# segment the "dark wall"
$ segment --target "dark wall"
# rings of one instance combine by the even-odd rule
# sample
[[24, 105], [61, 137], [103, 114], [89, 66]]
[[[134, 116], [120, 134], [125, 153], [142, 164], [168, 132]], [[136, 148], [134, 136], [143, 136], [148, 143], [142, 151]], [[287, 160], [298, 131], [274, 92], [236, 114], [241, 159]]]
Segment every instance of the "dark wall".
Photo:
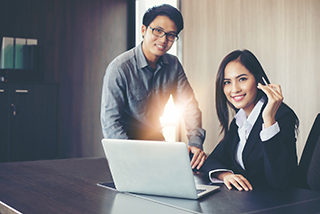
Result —
[[40, 65], [41, 81], [46, 82], [53, 82], [59, 84], [58, 122], [58, 132], [59, 158], [98, 156], [104, 155], [100, 143], [102, 135], [99, 116], [100, 112], [100, 99], [103, 75], [108, 64], [119, 54], [134, 46], [134, 0], [0, 0], [0, 37], [6, 36], [10, 37], [31, 38], [37, 39], [40, 47]]

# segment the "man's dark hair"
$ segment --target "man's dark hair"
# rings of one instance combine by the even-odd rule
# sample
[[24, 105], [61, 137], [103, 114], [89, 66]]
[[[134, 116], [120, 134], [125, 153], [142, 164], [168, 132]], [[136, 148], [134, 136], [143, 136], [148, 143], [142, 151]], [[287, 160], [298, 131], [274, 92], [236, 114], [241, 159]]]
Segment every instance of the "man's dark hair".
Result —
[[172, 6], [167, 4], [162, 4], [164, 5], [156, 6], [155, 6], [147, 10], [143, 17], [143, 25], [147, 26], [151, 25], [150, 24], [157, 16], [162, 15], [166, 16], [172, 20], [176, 25], [177, 29], [177, 36], [183, 28], [183, 18], [179, 10]]

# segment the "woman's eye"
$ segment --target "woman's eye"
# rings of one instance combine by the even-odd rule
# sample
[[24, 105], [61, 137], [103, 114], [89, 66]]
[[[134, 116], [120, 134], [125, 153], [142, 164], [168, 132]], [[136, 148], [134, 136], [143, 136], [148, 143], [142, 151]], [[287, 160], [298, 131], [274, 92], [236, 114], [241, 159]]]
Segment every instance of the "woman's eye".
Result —
[[230, 84], [230, 81], [224, 81], [223, 85], [224, 84], [225, 85]]
[[245, 81], [247, 79], [245, 78], [241, 78], [239, 79], [240, 83], [241, 81]]

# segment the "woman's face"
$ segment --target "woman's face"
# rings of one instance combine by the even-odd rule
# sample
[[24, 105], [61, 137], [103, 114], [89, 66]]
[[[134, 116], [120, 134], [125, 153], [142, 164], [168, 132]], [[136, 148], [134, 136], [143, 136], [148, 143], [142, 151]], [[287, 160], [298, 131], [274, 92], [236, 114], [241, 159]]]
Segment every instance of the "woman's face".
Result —
[[252, 73], [249, 72], [240, 62], [236, 61], [230, 61], [225, 68], [224, 75], [223, 90], [225, 95], [227, 99], [235, 108], [239, 109], [243, 109], [248, 117], [255, 105], [255, 99], [257, 95], [257, 87], [255, 79]]

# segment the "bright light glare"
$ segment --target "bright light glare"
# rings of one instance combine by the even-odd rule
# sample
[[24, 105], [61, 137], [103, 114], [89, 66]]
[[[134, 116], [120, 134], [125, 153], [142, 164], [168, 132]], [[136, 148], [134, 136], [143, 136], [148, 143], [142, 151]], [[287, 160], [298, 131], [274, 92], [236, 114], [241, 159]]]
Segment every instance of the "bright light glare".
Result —
[[[180, 113], [179, 112], [176, 108], [174, 104], [172, 96], [170, 96], [170, 97], [164, 111], [164, 116], [160, 117], [160, 121], [163, 128], [163, 134], [167, 142], [168, 141], [175, 141], [179, 124], [180, 117]], [[141, 31], [142, 25], [142, 20], [143, 16], [147, 9], [152, 7], [156, 5], [160, 5], [165, 3], [177, 7], [177, 0], [136, 0], [136, 46], [141, 43], [142, 39]], [[175, 55], [177, 54], [177, 50], [176, 41], [172, 46], [168, 53]]]
[[170, 125], [174, 125], [174, 126], [178, 124], [180, 116], [180, 112], [177, 109], [173, 101], [172, 95], [170, 95], [170, 97], [167, 104], [166, 104], [163, 116], [159, 118], [162, 126], [163, 127]]

